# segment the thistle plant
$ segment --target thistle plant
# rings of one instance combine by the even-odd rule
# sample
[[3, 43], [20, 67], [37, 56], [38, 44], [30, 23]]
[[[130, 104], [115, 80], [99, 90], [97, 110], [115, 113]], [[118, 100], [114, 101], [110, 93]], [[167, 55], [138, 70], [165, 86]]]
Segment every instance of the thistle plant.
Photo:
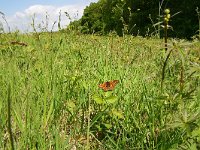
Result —
[[167, 38], [168, 40], [167, 30], [169, 25], [168, 25], [170, 17], [170, 10], [169, 9], [165, 9], [164, 12], [165, 13], [164, 16], [164, 30], [165, 44], [165, 51], [167, 51]]

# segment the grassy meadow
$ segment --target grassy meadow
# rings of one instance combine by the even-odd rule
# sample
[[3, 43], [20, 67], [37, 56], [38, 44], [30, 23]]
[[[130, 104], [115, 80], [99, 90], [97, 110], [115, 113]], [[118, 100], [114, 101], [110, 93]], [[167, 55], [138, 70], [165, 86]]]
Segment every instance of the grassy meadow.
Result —
[[[65, 149], [71, 150], [80, 149], [98, 149], [102, 150], [107, 149], [127, 150], [136, 149], [160, 149], [164, 150], [171, 149], [189, 149], [194, 150], [200, 148], [200, 52], [200, 42], [169, 39], [168, 51], [165, 52], [163, 40], [154, 38], [147, 38], [128, 36], [121, 37], [111, 34], [107, 36], [85, 35], [67, 32], [24, 34], [20, 34], [16, 32], [11, 34], [0, 34], [0, 149], [34, 150]], [[100, 84], [112, 80], [119, 80], [119, 82], [112, 91], [105, 92], [97, 86]], [[13, 41], [19, 41], [27, 44], [25, 45], [12, 42]]]

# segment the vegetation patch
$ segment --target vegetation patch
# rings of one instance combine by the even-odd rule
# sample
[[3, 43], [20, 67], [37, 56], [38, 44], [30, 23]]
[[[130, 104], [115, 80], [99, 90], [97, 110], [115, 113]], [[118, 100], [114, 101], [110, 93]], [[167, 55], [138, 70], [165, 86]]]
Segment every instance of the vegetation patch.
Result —
[[199, 78], [200, 74], [200, 44], [196, 41], [191, 41], [168, 39], [168, 49], [166, 52], [163, 40], [152, 38], [133, 37], [128, 35], [121, 37], [111, 34], [107, 36], [85, 35], [62, 31], [55, 33], [22, 34], [16, 33], [4, 34], [0, 34], [0, 129], [0, 147], [3, 149], [11, 149], [11, 147], [18, 149], [109, 149], [200, 149], [200, 82]]

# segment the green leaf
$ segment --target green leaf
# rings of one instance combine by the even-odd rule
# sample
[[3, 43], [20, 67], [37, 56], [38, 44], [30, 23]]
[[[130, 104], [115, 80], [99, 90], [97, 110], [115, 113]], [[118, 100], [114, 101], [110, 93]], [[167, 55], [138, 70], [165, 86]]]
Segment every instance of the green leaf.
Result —
[[100, 97], [98, 95], [94, 95], [93, 97], [94, 101], [98, 104], [103, 104], [104, 102], [104, 100]]
[[103, 92], [105, 93], [104, 97], [105, 95], [105, 98], [107, 98], [111, 96], [112, 95], [112, 91]]
[[53, 117], [54, 107], [54, 101], [52, 99], [51, 103], [50, 108], [48, 112], [47, 117], [45, 124], [45, 128], [46, 127], [51, 117]]
[[118, 119], [123, 119], [124, 118], [123, 113], [121, 110], [119, 111], [115, 109], [114, 110], [113, 108], [112, 113], [114, 116], [120, 118]]
[[70, 111], [72, 114], [75, 107], [76, 107], [75, 103], [71, 100], [67, 102], [67, 106], [69, 111]]
[[102, 131], [102, 127], [101, 129], [100, 125], [95, 125], [95, 127], [99, 130], [97, 131]]
[[105, 127], [108, 129], [109, 129], [113, 126], [110, 124], [104, 123]]
[[103, 115], [104, 115], [104, 111], [107, 111], [105, 110], [101, 112], [100, 110], [91, 121], [90, 126], [91, 128], [98, 120], [99, 122], [99, 118], [100, 120]]
[[116, 102], [117, 100], [117, 96], [112, 96], [105, 98], [105, 100], [108, 104], [112, 104]]
[[[1, 113], [2, 105], [3, 103], [1, 99], [0, 101], [0, 113]], [[1, 115], [2, 114], [0, 114], [0, 115]]]
[[193, 131], [192, 130], [192, 135], [193, 137], [197, 136], [200, 137], [200, 128], [197, 129]]
[[84, 83], [83, 81], [82, 86], [83, 84], [84, 89], [88, 90], [88, 86], [85, 81]]

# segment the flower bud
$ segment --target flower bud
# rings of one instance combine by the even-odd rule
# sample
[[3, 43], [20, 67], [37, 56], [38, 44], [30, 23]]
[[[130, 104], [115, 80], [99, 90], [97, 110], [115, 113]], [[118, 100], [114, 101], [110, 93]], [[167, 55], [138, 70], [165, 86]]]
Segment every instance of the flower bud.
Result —
[[166, 16], [164, 19], [165, 22], [168, 22], [169, 20]]
[[167, 13], [166, 18], [170, 19], [171, 15], [169, 13], [168, 15]]
[[165, 9], [164, 12], [165, 14], [169, 14], [170, 12], [170, 10], [169, 9]]

